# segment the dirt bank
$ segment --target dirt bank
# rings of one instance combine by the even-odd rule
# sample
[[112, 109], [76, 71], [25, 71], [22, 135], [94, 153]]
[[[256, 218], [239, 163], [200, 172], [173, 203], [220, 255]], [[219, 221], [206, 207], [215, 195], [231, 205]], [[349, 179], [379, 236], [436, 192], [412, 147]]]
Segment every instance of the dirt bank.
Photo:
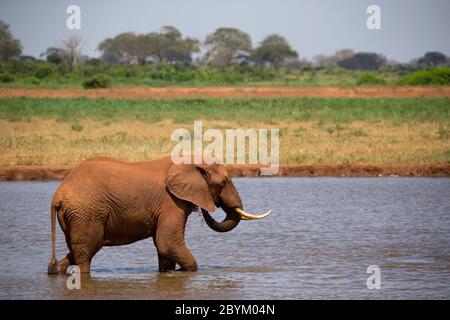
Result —
[[[393, 176], [424, 177], [450, 177], [450, 164], [437, 164], [435, 165], [382, 166], [366, 165], [286, 165], [280, 166], [278, 173], [274, 176], [301, 177], [370, 177]], [[15, 166], [0, 168], [0, 181], [16, 181], [49, 180], [62, 180], [69, 172], [72, 166]], [[228, 167], [229, 171], [235, 177], [256, 177], [260, 176], [260, 166], [254, 165], [233, 165]]]
[[0, 89], [0, 98], [11, 97], [54, 98], [73, 98], [82, 97], [91, 98], [124, 99], [163, 99], [186, 98], [277, 98], [284, 97], [297, 98], [301, 97], [334, 98], [372, 98], [389, 97], [393, 98], [424, 97], [450, 97], [450, 86], [444, 86], [440, 87], [372, 87], [350, 88], [328, 87], [162, 87], [158, 88], [150, 87], [133, 87], [102, 89], [52, 89], [40, 88], [32, 89], [10, 88], [4, 88]]

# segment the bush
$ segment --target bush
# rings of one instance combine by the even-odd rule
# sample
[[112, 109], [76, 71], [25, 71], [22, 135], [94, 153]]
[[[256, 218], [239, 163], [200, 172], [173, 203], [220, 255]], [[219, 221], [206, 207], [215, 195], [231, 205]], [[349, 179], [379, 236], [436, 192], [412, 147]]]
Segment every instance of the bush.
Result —
[[3, 83], [10, 83], [15, 81], [15, 80], [14, 76], [7, 72], [2, 72], [4, 73], [0, 73], [0, 82]]
[[84, 127], [80, 124], [78, 123], [76, 123], [71, 126], [72, 130], [77, 131], [75, 132], [79, 132], [82, 131]]
[[357, 85], [382, 85], [386, 84], [386, 80], [383, 78], [376, 75], [372, 73], [364, 73], [358, 78], [357, 83]]
[[47, 65], [41, 67], [35, 72], [35, 76], [39, 79], [43, 79], [51, 76], [55, 73], [54, 72], [53, 68]]
[[24, 81], [25, 83], [33, 85], [39, 85], [40, 83], [39, 79], [33, 76], [29, 76], [31, 77], [27, 77]]
[[112, 86], [112, 82], [111, 78], [101, 74], [99, 74], [91, 77], [83, 81], [82, 84], [85, 89], [98, 88], [108, 88]]
[[398, 81], [398, 85], [412, 85], [410, 86], [419, 85], [450, 85], [450, 68], [436, 68], [432, 69], [424, 70], [414, 72], [409, 74], [402, 79]]
[[20, 77], [33, 76], [41, 64], [39, 63], [41, 62], [27, 61], [14, 60], [12, 61], [8, 61], [4, 63], [3, 68], [5, 71], [10, 73], [17, 77]]

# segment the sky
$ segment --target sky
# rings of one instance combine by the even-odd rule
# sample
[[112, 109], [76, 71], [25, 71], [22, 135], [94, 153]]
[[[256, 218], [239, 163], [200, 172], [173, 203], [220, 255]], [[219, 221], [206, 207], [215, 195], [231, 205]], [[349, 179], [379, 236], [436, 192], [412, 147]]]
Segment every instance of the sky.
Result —
[[[23, 54], [37, 56], [51, 46], [57, 46], [65, 39], [73, 34], [81, 37], [83, 53], [93, 57], [99, 56], [98, 45], [103, 39], [125, 32], [145, 33], [160, 30], [161, 26], [170, 25], [177, 27], [184, 35], [204, 40], [207, 35], [219, 27], [234, 27], [249, 33], [255, 46], [268, 35], [276, 33], [285, 37], [302, 58], [310, 59], [317, 54], [332, 54], [339, 49], [350, 48], [356, 51], [367, 51], [381, 53], [398, 62], [407, 62], [422, 55], [428, 51], [439, 51], [450, 56], [450, 0], [268, 0], [125, 0], [0, 0], [0, 20], [9, 24], [15, 37], [19, 38], [23, 46]], [[373, 3], [381, 8], [381, 30], [369, 30], [366, 25], [367, 15], [366, 8]], [[66, 26], [66, 21], [69, 15], [65, 11], [69, 5], [78, 5], [81, 10], [81, 30], [69, 30]]]

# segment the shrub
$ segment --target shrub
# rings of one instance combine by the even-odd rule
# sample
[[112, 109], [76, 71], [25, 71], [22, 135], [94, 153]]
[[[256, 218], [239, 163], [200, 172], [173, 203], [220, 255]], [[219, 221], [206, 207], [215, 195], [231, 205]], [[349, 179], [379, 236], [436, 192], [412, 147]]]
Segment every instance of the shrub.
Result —
[[193, 71], [187, 71], [185, 72], [181, 72], [177, 74], [176, 73], [175, 80], [178, 81], [182, 82], [185, 81], [190, 81], [195, 79], [196, 75], [197, 74]]
[[417, 85], [450, 85], [450, 68], [433, 68], [435, 69], [422, 70], [411, 73], [406, 76], [402, 79], [398, 81], [398, 85], [412, 85], [410, 86]]
[[7, 72], [2, 72], [4, 73], [0, 73], [0, 82], [3, 83], [10, 83], [15, 81], [15, 80], [14, 76]]
[[39, 79], [33, 76], [31, 76], [26, 78], [25, 77], [24, 83], [30, 84], [33, 85], [39, 85], [40, 83]]
[[53, 75], [54, 73], [54, 72], [53, 68], [47, 65], [41, 67], [35, 72], [35, 76], [39, 79], [43, 79]]
[[80, 124], [78, 123], [76, 123], [71, 126], [72, 130], [77, 131], [75, 132], [79, 132], [82, 131], [84, 127]]
[[4, 70], [16, 76], [22, 76], [22, 77], [34, 75], [37, 69], [38, 69], [39, 63], [31, 61], [26, 61], [14, 60], [12, 61], [7, 61], [4, 65]]
[[98, 88], [108, 88], [112, 86], [112, 82], [111, 78], [101, 74], [99, 74], [91, 77], [83, 81], [82, 84], [85, 89]]
[[376, 75], [372, 73], [364, 73], [358, 78], [357, 83], [357, 85], [382, 85], [386, 84], [386, 80], [383, 78]]

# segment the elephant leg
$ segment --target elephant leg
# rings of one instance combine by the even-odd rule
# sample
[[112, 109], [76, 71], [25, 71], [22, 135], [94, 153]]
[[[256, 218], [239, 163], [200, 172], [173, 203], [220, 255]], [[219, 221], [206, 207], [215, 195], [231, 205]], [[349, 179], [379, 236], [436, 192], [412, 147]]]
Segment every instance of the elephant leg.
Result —
[[68, 267], [75, 264], [75, 261], [72, 253], [70, 251], [64, 258], [59, 261], [58, 262], [58, 272], [61, 273], [65, 274]]
[[162, 272], [175, 271], [176, 267], [176, 263], [167, 259], [162, 256], [158, 254], [158, 262], [159, 272]]
[[158, 253], [158, 257], [160, 256], [165, 260], [158, 260], [164, 262], [168, 260], [172, 262], [171, 268], [175, 262], [180, 266], [180, 271], [197, 271], [197, 264], [195, 259], [186, 245], [184, 241], [184, 233], [186, 221], [186, 217], [179, 216], [181, 217], [159, 220], [155, 240], [156, 246]]
[[99, 221], [78, 221], [71, 221], [70, 236], [70, 246], [73, 256], [75, 264], [78, 265], [82, 273], [89, 273], [92, 259], [97, 252], [101, 249], [103, 245], [104, 229], [103, 224]]
[[[58, 272], [64, 274], [66, 273], [67, 268], [71, 265], [75, 265], [75, 260], [73, 255], [71, 251], [66, 255], [66, 256], [59, 261], [58, 262]], [[63, 230], [64, 232], [67, 247], [70, 249], [71, 247], [69, 233], [65, 230]], [[58, 216], [58, 219], [60, 219], [60, 216]], [[61, 220], [60, 223], [61, 225]]]
[[[175, 271], [176, 267], [176, 263], [164, 257], [160, 254], [158, 252], [158, 262], [159, 272], [162, 272]], [[156, 237], [153, 237], [153, 241], [156, 248], [157, 248], [156, 239]]]

